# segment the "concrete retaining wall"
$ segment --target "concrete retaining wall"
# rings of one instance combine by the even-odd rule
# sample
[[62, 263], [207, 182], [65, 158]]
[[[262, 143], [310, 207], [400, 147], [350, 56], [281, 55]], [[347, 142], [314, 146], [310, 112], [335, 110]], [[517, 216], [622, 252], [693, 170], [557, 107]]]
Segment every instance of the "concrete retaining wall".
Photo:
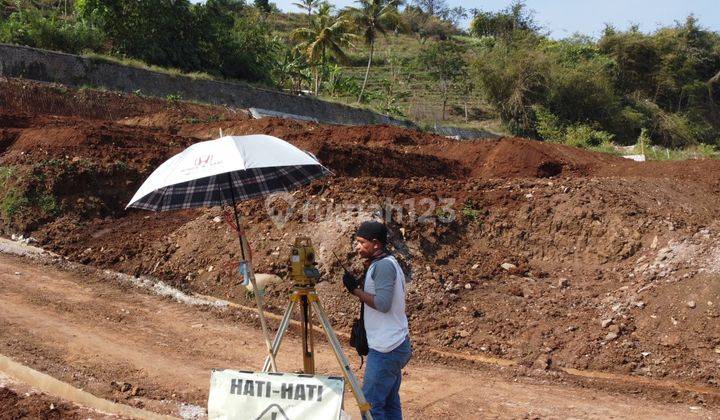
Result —
[[[139, 90], [145, 95], [160, 97], [179, 94], [183, 100], [192, 100], [238, 108], [256, 108], [265, 111], [263, 117], [274, 113], [290, 114], [306, 120], [313, 120], [321, 123], [355, 125], [387, 124], [410, 128], [418, 128], [412, 122], [393, 118], [366, 110], [320, 100], [312, 97], [296, 96], [273, 90], [258, 88], [239, 82], [228, 82], [209, 80], [199, 80], [184, 76], [175, 76], [122, 65], [105, 60], [14, 45], [0, 44], [0, 75], [62, 84], [74, 87], [89, 86], [130, 93]], [[487, 138], [498, 137], [494, 133], [478, 130], [436, 126], [433, 131], [438, 134], [456, 138]]]
[[324, 101], [309, 97], [297, 96], [267, 89], [256, 88], [239, 82], [229, 82], [195, 79], [183, 76], [175, 76], [122, 65], [99, 59], [12, 45], [0, 44], [0, 76], [23, 78], [46, 82], [52, 82], [75, 87], [86, 85], [130, 93], [139, 89], [145, 95], [164, 97], [170, 94], [179, 95], [186, 100], [192, 100], [240, 108], [256, 107], [291, 114], [310, 116], [323, 123], [359, 125], [374, 124], [390, 124], [408, 127], [413, 127], [412, 123], [395, 119], [369, 111]]

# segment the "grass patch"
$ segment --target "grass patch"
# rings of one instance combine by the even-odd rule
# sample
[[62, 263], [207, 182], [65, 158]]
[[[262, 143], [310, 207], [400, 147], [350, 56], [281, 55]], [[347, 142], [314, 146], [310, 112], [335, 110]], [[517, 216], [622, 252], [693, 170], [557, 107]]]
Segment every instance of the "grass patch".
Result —
[[11, 222], [24, 210], [30, 205], [30, 200], [16, 189], [8, 189], [0, 203], [0, 214], [5, 222]]
[[478, 211], [474, 209], [468, 207], [464, 207], [462, 210], [463, 217], [470, 221], [474, 221], [476, 220], [478, 215]]
[[9, 180], [13, 178], [15, 172], [14, 168], [7, 166], [2, 166], [4, 167], [0, 167], [0, 187], [4, 187], [5, 183]]
[[85, 52], [83, 56], [90, 59], [125, 66], [151, 71], [177, 77], [186, 77], [198, 80], [216, 80], [217, 78], [207, 73], [201, 72], [196, 72], [186, 73], [179, 69], [175, 68], [164, 67], [148, 64], [140, 60], [130, 58], [113, 56], [91, 52]]
[[480, 211], [476, 209], [475, 209], [473, 204], [469, 202], [467, 202], [463, 207], [461, 212], [464, 218], [470, 221], [474, 221], [477, 220], [478, 216], [480, 215]]
[[37, 204], [43, 215], [49, 217], [53, 217], [59, 215], [59, 208], [56, 201], [54, 196], [47, 194], [43, 194], [37, 197]]
[[182, 95], [179, 93], [173, 93], [166, 95], [166, 99], [171, 102], [180, 101], [182, 100]]
[[717, 149], [717, 148], [711, 145], [700, 144], [700, 145], [690, 147], [682, 149], [672, 149], [656, 146], [646, 147], [644, 151], [647, 160], [658, 161], [671, 161], [678, 160], [701, 159], [720, 159], [720, 154]]
[[588, 147], [588, 150], [619, 156], [623, 154], [615, 147], [615, 145], [609, 142], [604, 142], [596, 146]]

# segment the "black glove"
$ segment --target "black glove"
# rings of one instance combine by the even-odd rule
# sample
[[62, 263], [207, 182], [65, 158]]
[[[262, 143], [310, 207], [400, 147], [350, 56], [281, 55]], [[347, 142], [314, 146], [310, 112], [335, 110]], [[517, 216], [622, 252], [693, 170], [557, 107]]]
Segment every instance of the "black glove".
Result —
[[348, 291], [348, 292], [352, 294], [354, 290], [356, 290], [359, 286], [359, 284], [357, 278], [349, 272], [346, 271], [344, 275], [342, 280], [344, 285]]

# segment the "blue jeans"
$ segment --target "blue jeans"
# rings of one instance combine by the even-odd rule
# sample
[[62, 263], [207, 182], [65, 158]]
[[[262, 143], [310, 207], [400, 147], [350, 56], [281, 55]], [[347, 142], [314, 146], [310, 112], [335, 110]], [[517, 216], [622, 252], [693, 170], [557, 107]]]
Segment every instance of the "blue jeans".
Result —
[[371, 413], [374, 420], [402, 420], [402, 414], [399, 390], [401, 383], [402, 374], [401, 370], [410, 360], [412, 353], [409, 337], [399, 346], [386, 354], [370, 349], [367, 357], [366, 366], [362, 390], [367, 400], [371, 405]]

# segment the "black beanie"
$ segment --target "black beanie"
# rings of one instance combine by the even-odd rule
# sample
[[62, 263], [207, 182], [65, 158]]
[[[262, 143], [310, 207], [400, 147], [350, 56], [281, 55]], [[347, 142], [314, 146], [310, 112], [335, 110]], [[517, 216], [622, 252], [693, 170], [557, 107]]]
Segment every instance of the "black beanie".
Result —
[[387, 230], [386, 226], [382, 223], [375, 221], [366, 221], [361, 224], [356, 233], [356, 237], [361, 237], [368, 240], [378, 240], [384, 247], [387, 243]]

